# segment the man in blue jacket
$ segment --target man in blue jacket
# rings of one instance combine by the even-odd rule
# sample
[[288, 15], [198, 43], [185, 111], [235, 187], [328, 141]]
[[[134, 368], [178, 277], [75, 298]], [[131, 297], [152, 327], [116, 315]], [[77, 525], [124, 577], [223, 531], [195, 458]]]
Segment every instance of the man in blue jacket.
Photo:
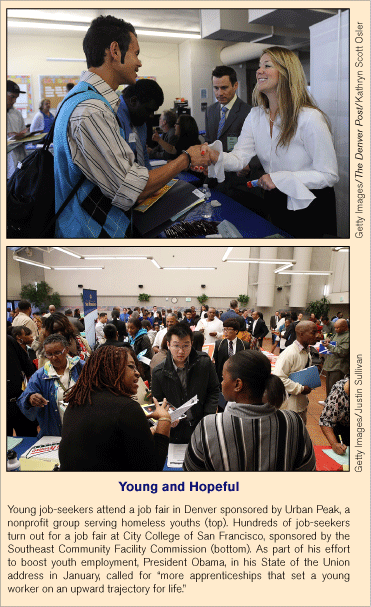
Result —
[[147, 142], [147, 122], [164, 102], [163, 91], [156, 81], [149, 79], [139, 79], [136, 83], [125, 88], [120, 98], [120, 104], [117, 113], [118, 118], [124, 133], [125, 140], [134, 152], [137, 164], [144, 166], [151, 170], [149, 159], [146, 146]]

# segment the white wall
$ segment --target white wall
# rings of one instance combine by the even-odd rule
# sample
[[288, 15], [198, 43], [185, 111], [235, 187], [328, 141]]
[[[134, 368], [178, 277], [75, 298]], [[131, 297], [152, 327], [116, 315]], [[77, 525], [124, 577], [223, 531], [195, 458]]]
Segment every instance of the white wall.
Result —
[[[79, 38], [55, 35], [50, 37], [42, 36], [38, 37], [25, 34], [21, 36], [8, 34], [8, 59], [7, 74], [31, 75], [31, 84], [35, 111], [27, 116], [27, 120], [31, 120], [37, 111], [40, 102], [39, 83], [39, 75], [60, 75], [79, 76], [86, 67], [85, 57], [82, 48], [83, 35]], [[138, 74], [144, 76], [155, 76], [164, 93], [164, 103], [161, 109], [168, 109], [174, 106], [174, 98], [180, 96], [178, 44], [150, 43], [140, 41], [140, 58], [143, 65]], [[46, 57], [61, 58], [81, 58], [81, 62], [71, 61], [47, 61]], [[18, 52], [21, 47], [22, 52]]]
[[[212, 87], [212, 79], [211, 75], [213, 70], [217, 65], [221, 65], [220, 53], [221, 49], [225, 47], [228, 43], [212, 40], [188, 40], [179, 45], [179, 59], [181, 68], [180, 73], [180, 80], [181, 96], [186, 98], [191, 108], [191, 114], [195, 119], [200, 130], [204, 130], [205, 126], [205, 113], [201, 111], [201, 101], [207, 101], [208, 106], [215, 103]], [[200, 95], [200, 90], [207, 87], [208, 95], [207, 100], [201, 100]]]

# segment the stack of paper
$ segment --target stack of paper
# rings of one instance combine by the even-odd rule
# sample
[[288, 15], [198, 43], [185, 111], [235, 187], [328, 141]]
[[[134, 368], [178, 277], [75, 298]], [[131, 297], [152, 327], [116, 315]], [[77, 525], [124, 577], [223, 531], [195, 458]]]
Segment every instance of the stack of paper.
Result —
[[30, 470], [53, 470], [54, 466], [59, 463], [59, 444], [62, 437], [50, 436], [44, 436], [29, 449], [23, 453], [20, 459], [21, 471]]

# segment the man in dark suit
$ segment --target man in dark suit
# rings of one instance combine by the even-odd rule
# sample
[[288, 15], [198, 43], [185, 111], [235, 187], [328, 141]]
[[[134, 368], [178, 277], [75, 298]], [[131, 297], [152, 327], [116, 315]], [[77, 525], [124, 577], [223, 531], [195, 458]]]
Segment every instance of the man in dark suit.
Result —
[[210, 106], [207, 110], [205, 117], [205, 126], [206, 134], [205, 139], [209, 144], [218, 139], [223, 143], [223, 151], [231, 152], [239, 136], [244, 122], [251, 108], [250, 106], [237, 97], [236, 93], [238, 86], [237, 76], [235, 70], [227, 66], [218, 66], [212, 71], [213, 89], [217, 102]]
[[[236, 144], [244, 122], [252, 107], [235, 95], [238, 87], [237, 75], [234, 69], [224, 65], [215, 67], [212, 73], [213, 89], [217, 102], [208, 107], [205, 117], [205, 141], [211, 143], [218, 139], [222, 142], [224, 152], [231, 152]], [[261, 193], [258, 187], [255, 192], [247, 188], [246, 182], [260, 177], [263, 173], [259, 159], [255, 155], [241, 173], [226, 172], [224, 182], [219, 184], [213, 182], [211, 185], [254, 211], [258, 211], [261, 207]], [[222, 115], [225, 111], [225, 121]]]
[[245, 319], [240, 316], [238, 312], [238, 301], [236, 300], [231, 300], [230, 303], [230, 308], [220, 316], [220, 320], [223, 322], [232, 318], [237, 320], [239, 323], [240, 331], [245, 331], [246, 329], [246, 324]]
[[[276, 329], [277, 324], [280, 318], [279, 312], [277, 311], [276, 310], [275, 315], [272, 315], [270, 319], [270, 329], [271, 331]], [[276, 335], [272, 332], [272, 347], [275, 343], [276, 339]]]
[[230, 318], [231, 319], [223, 321], [223, 331], [224, 339], [220, 340], [216, 340], [213, 357], [217, 374], [221, 384], [222, 381], [222, 373], [224, 364], [228, 359], [231, 356], [242, 350], [250, 349], [249, 343], [238, 338], [237, 335], [240, 329], [238, 320]]
[[252, 314], [253, 321], [252, 330], [252, 336], [254, 340], [255, 340], [259, 347], [262, 347], [263, 338], [266, 336], [269, 331], [264, 321], [261, 316], [262, 316], [260, 312], [254, 311]]

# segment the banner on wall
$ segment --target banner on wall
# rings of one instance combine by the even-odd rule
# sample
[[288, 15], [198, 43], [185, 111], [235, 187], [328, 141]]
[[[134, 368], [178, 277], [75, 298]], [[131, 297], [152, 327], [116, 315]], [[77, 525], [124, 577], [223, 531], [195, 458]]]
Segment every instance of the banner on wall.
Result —
[[51, 108], [57, 108], [58, 104], [63, 100], [66, 94], [66, 84], [72, 82], [75, 86], [79, 81], [79, 76], [46, 76], [40, 75], [39, 80], [40, 100], [45, 99], [50, 99], [51, 103]]
[[97, 290], [93, 290], [83, 289], [83, 300], [84, 316], [86, 316], [95, 309], [97, 309]]
[[95, 346], [96, 339], [95, 330], [95, 322], [97, 318], [98, 314], [97, 309], [97, 291], [93, 290], [83, 289], [83, 302], [84, 314], [85, 336], [92, 350]]

